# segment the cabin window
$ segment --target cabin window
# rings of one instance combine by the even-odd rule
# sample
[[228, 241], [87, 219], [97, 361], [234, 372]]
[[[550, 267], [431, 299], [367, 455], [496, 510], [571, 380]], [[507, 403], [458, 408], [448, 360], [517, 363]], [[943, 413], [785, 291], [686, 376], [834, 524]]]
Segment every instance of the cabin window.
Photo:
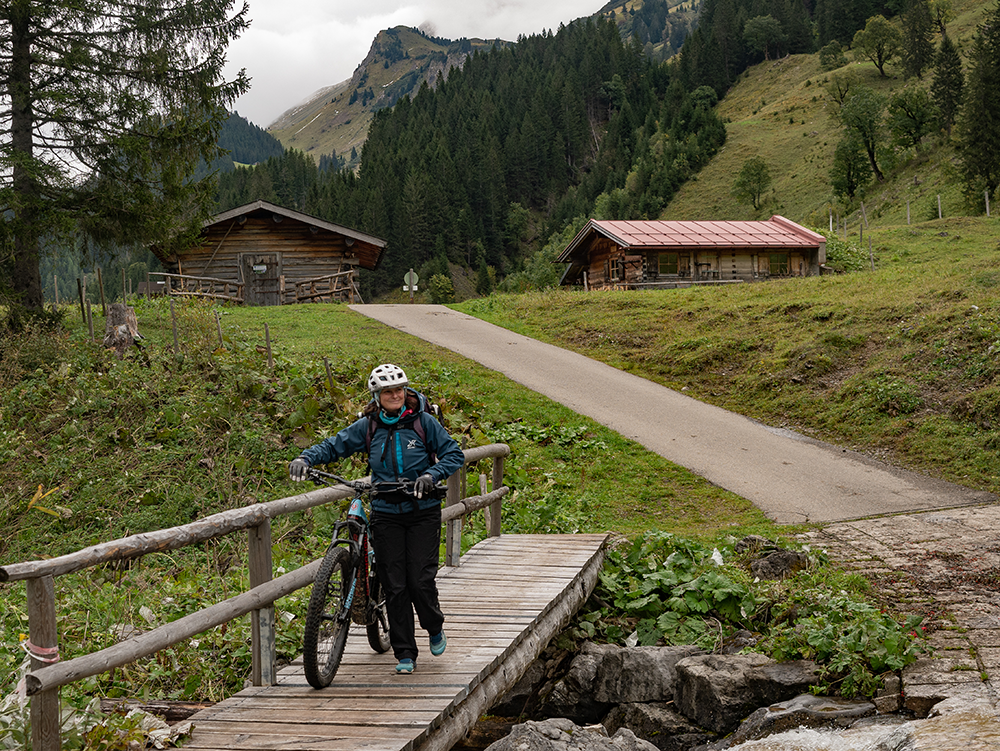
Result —
[[677, 275], [679, 267], [679, 253], [658, 253], [658, 271], [659, 275]]
[[789, 275], [789, 257], [787, 253], [773, 253], [769, 255], [769, 274], [773, 276]]
[[608, 277], [610, 281], [621, 281], [624, 277], [624, 258], [613, 258], [608, 260]]

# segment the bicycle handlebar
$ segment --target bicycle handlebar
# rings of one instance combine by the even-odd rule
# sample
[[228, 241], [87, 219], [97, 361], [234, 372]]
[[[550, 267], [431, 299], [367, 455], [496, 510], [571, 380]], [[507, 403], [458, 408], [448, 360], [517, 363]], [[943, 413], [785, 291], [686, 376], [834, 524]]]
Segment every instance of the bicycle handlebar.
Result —
[[351, 488], [360, 493], [399, 491], [411, 493], [416, 482], [409, 480], [372, 482], [368, 480], [349, 480], [337, 475], [324, 472], [311, 467], [308, 471], [308, 477], [317, 485], [327, 485], [340, 484]]

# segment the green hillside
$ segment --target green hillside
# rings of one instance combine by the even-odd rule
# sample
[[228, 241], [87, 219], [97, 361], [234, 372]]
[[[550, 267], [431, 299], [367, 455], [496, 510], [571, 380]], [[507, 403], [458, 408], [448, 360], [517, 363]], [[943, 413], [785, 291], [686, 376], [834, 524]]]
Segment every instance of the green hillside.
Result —
[[[887, 66], [888, 78], [881, 78], [872, 63], [854, 61], [852, 52], [847, 51], [848, 65], [837, 70], [823, 71], [817, 54], [791, 56], [758, 64], [747, 70], [733, 88], [721, 99], [716, 111], [726, 123], [727, 144], [695, 178], [685, 183], [660, 217], [666, 219], [758, 219], [777, 213], [812, 226], [829, 227], [829, 215], [848, 216], [854, 233], [862, 217], [860, 201], [848, 206], [836, 200], [830, 186], [830, 168], [843, 127], [831, 117], [830, 99], [825, 88], [834, 76], [856, 75], [860, 82], [884, 94], [892, 94], [916, 82], [904, 80], [898, 65]], [[956, 158], [953, 148], [943, 134], [929, 141], [921, 155], [902, 153], [883, 184], [871, 185], [862, 197], [867, 218], [883, 224], [906, 224], [908, 200], [912, 221], [937, 218], [937, 195], [941, 195], [943, 217], [967, 214], [953, 166]], [[767, 162], [774, 183], [760, 212], [732, 197], [731, 186], [744, 161], [758, 155]], [[958, 0], [952, 4], [954, 16], [948, 25], [949, 35], [965, 53], [988, 5], [974, 0]], [[925, 75], [918, 85], [929, 87], [930, 75]]]

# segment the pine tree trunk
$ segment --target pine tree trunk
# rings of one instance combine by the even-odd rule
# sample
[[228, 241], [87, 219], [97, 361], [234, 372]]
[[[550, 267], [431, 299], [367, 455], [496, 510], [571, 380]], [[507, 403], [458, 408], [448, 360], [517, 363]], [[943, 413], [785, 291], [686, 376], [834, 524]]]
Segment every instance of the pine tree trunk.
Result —
[[42, 310], [43, 304], [39, 259], [40, 220], [38, 215], [39, 189], [37, 181], [29, 166], [33, 158], [33, 109], [31, 72], [30, 3], [20, 0], [11, 9], [12, 31], [12, 56], [10, 85], [11, 101], [11, 142], [15, 157], [13, 169], [13, 185], [16, 204], [14, 210], [14, 255], [12, 273], [12, 285], [16, 303], [29, 309]]

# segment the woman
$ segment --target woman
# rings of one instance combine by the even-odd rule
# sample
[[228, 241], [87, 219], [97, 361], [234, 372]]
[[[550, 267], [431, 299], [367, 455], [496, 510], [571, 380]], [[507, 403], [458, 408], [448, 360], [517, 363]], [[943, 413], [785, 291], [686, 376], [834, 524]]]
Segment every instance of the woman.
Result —
[[435, 486], [462, 467], [465, 454], [428, 410], [425, 398], [410, 388], [406, 374], [396, 365], [386, 363], [373, 369], [367, 384], [373, 398], [356, 422], [327, 439], [307, 449], [289, 465], [291, 480], [304, 481], [311, 466], [325, 464], [362, 452], [368, 453], [372, 481], [415, 480], [413, 495], [373, 496], [371, 524], [378, 576], [385, 589], [390, 639], [396, 660], [396, 674], [413, 673], [418, 653], [413, 612], [430, 637], [430, 652], [436, 656], [444, 653], [447, 642], [443, 628], [444, 616], [440, 608], [436, 584], [441, 532], [441, 504]]

